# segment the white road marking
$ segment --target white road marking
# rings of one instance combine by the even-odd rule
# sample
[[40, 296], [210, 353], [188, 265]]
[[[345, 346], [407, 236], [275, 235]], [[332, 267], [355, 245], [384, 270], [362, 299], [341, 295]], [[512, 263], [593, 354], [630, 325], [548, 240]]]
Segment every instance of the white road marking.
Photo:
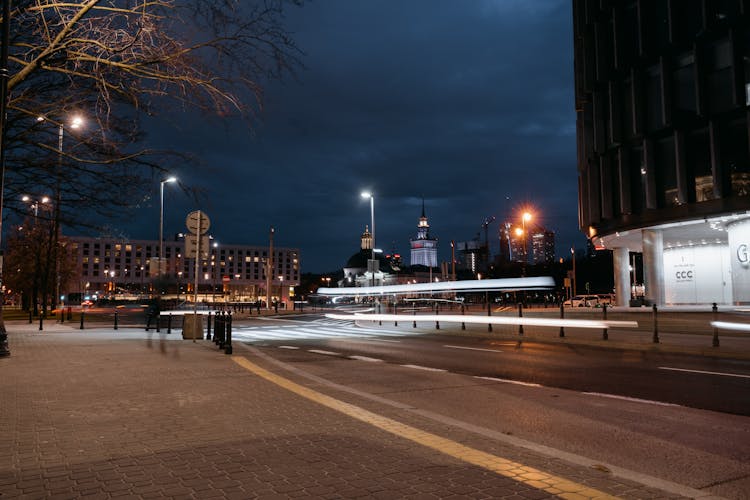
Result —
[[299, 347], [293, 346], [282, 345], [277, 347], [281, 349], [286, 349], [295, 350], [299, 349]]
[[750, 379], [750, 375], [739, 374], [720, 372], [707, 371], [699, 370], [686, 369], [670, 367], [659, 367], [659, 369], [663, 370], [678, 371], [683, 372], [703, 374], [724, 376], [742, 378], [746, 378]]
[[358, 342], [363, 342], [361, 341], [369, 342], [373, 341], [378, 342], [383, 342], [398, 343], [402, 341], [396, 340], [387, 339], [373, 338], [360, 338], [358, 339], [347, 339], [347, 341]]
[[590, 392], [584, 392], [581, 394], [602, 397], [621, 400], [633, 402], [649, 404], [661, 406], [678, 407], [681, 405], [651, 400], [615, 395], [602, 393]]
[[474, 378], [499, 382], [512, 384], [530, 387], [542, 387], [540, 384], [524, 382], [515, 380], [492, 377], [477, 376]]
[[446, 372], [447, 370], [428, 367], [421, 366], [417, 365], [405, 364], [407, 365], [401, 365], [399, 366], [405, 367], [422, 370], [428, 371], [441, 372]]
[[329, 351], [313, 349], [309, 349], [308, 352], [320, 354], [325, 355], [336, 356], [340, 356], [340, 353]]
[[472, 350], [477, 351], [494, 352], [498, 352], [499, 353], [504, 351], [491, 349], [482, 348], [478, 348], [459, 346], [449, 345], [445, 345], [442, 347], [457, 349]]
[[369, 362], [382, 362], [382, 360], [380, 359], [363, 356], [353, 355], [348, 357], [351, 359]]

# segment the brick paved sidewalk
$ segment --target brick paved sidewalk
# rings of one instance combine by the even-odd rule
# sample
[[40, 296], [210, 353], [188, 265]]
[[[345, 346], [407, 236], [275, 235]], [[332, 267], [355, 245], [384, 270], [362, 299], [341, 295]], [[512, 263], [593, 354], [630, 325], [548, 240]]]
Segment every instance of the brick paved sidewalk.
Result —
[[[148, 333], [138, 330], [77, 330], [66, 325], [51, 325], [43, 332], [12, 324], [8, 326], [12, 356], [0, 359], [0, 498], [360, 498], [546, 498], [554, 496], [533, 487], [529, 481], [520, 482], [415, 443], [304, 398], [247, 371], [216, 350], [212, 343], [182, 341], [180, 334]], [[512, 459], [624, 498], [671, 497], [651, 489], [613, 478], [600, 471], [572, 465], [505, 446], [488, 445], [486, 452], [510, 455]], [[423, 429], [448, 439], [462, 440], [462, 433], [422, 421]], [[259, 365], [263, 363], [242, 350], [234, 355], [246, 356]]]

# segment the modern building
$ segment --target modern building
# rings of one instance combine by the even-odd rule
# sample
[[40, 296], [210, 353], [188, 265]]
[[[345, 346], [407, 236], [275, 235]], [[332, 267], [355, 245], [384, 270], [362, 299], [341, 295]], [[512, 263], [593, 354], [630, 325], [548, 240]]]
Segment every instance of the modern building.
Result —
[[555, 233], [552, 231], [544, 228], [540, 228], [530, 232], [531, 250], [531, 260], [532, 264], [549, 264], [555, 261]]
[[646, 301], [656, 304], [749, 304], [750, 298], [750, 162], [748, 115], [750, 103], [750, 1], [738, 0], [573, 0], [579, 201], [579, 226], [597, 246], [614, 251], [614, 279], [617, 305], [627, 305], [631, 294], [629, 265], [631, 254], [642, 253]]
[[[99, 293], [110, 294], [120, 292], [138, 295], [155, 293], [154, 283], [158, 276], [159, 241], [155, 240], [130, 240], [73, 236], [65, 238], [77, 265], [79, 282], [72, 285], [69, 291], [87, 294]], [[221, 244], [211, 245], [198, 261], [198, 288], [200, 300], [241, 300], [245, 301], [266, 300], [267, 281], [266, 277], [269, 247]], [[165, 272], [161, 279], [177, 291], [193, 293], [196, 273], [195, 258], [185, 258], [185, 239], [177, 235], [174, 240], [164, 242]], [[300, 253], [298, 249], [275, 247], [273, 251], [270, 294], [271, 300], [287, 301], [300, 279]]]
[[420, 265], [432, 268], [438, 266], [437, 253], [437, 239], [430, 236], [429, 231], [430, 227], [425, 213], [424, 202], [423, 200], [422, 209], [422, 213], [418, 223], [417, 232], [416, 237], [410, 240], [411, 246], [411, 255], [410, 266]]
[[455, 251], [457, 255], [457, 262], [459, 270], [468, 270], [475, 274], [482, 271], [481, 265], [481, 258], [482, 244], [477, 236], [477, 238], [469, 241], [456, 242], [455, 247]]

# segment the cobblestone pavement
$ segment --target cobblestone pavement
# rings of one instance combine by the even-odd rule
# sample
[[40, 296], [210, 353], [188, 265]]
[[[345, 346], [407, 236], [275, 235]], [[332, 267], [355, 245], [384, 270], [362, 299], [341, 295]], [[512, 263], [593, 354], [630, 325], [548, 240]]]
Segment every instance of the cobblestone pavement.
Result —
[[[337, 407], [289, 390], [293, 384], [314, 395], [325, 390], [301, 379], [285, 386], [244, 368], [234, 357], [247, 358], [253, 365], [275, 370], [241, 348], [232, 357], [217, 353], [214, 343], [182, 341], [180, 336], [129, 330], [78, 330], [64, 325], [49, 325], [43, 333], [22, 325], [8, 324], [11, 357], [0, 358], [0, 498], [501, 498], [516, 499], [617, 497], [628, 498], [673, 498], [677, 496], [613, 477], [606, 472], [479, 439], [466, 432], [410, 415], [400, 422], [399, 412], [370, 403], [366, 410], [341, 402], [371, 419], [354, 418]], [[496, 471], [506, 461], [513, 461], [521, 472], [511, 478]], [[393, 421], [409, 430], [400, 436], [376, 422]], [[545, 474], [557, 479], [560, 489], [544, 488], [542, 479]]]

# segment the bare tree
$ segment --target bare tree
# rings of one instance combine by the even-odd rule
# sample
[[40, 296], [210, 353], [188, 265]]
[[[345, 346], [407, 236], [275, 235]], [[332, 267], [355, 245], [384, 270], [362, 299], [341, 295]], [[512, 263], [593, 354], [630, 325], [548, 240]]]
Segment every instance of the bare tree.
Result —
[[[170, 165], [169, 153], [144, 148], [144, 120], [168, 109], [198, 109], [220, 118], [241, 115], [250, 126], [262, 107], [263, 85], [267, 80], [281, 77], [297, 67], [299, 52], [284, 28], [284, 9], [299, 0], [17, 0], [10, 14], [11, 39], [9, 46], [8, 109], [3, 150], [6, 156], [5, 179], [5, 209], [22, 214], [21, 195], [26, 193], [53, 196], [55, 241], [49, 247], [55, 253], [61, 225], [91, 224], [135, 205]], [[80, 112], [90, 124], [83, 130], [76, 130], [69, 123], [71, 116]]]

